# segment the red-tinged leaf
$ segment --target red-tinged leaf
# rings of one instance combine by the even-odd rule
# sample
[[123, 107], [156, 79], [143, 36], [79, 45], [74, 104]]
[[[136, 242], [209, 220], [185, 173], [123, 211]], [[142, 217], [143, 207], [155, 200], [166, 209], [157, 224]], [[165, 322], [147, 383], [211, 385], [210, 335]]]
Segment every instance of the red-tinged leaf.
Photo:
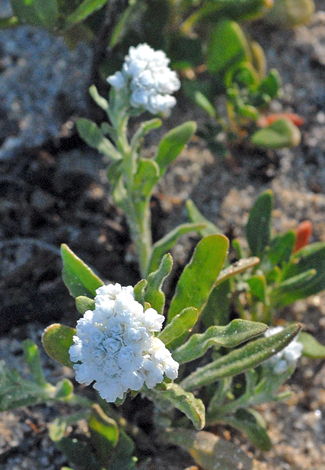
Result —
[[281, 113], [277, 114], [270, 114], [267, 116], [261, 116], [259, 119], [257, 123], [259, 127], [266, 127], [280, 119], [281, 119], [285, 118], [289, 120], [294, 124], [299, 127], [303, 125], [305, 121], [304, 118], [294, 113]]
[[307, 245], [308, 245], [310, 237], [312, 234], [312, 223], [308, 220], [302, 222], [297, 226], [295, 230], [296, 234], [296, 239], [293, 251], [294, 254], [296, 252]]

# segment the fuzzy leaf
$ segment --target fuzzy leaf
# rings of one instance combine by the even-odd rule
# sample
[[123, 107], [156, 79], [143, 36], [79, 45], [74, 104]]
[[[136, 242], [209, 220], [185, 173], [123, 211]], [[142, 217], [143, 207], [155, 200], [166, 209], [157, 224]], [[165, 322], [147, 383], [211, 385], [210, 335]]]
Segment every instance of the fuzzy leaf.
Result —
[[249, 268], [251, 268], [255, 266], [260, 262], [259, 258], [255, 257], [249, 257], [251, 258], [247, 258], [241, 259], [228, 267], [221, 271], [218, 277], [215, 285], [218, 285], [228, 279], [236, 275], [241, 273]]
[[99, 94], [97, 89], [95, 85], [93, 85], [89, 88], [89, 92], [92, 98], [98, 106], [102, 109], [107, 113], [109, 109], [109, 104], [107, 100]]
[[136, 470], [136, 457], [132, 457], [134, 450], [135, 446], [131, 438], [120, 428], [119, 431], [119, 439], [117, 444], [111, 457], [109, 465], [109, 470]]
[[192, 137], [196, 130], [196, 123], [189, 121], [173, 129], [166, 134], [160, 142], [155, 156], [155, 160], [159, 166], [160, 170], [160, 177], [163, 175], [166, 169], [176, 158], [180, 154], [184, 147]]
[[249, 49], [247, 41], [243, 32], [239, 24], [234, 21], [224, 19], [218, 22], [214, 27], [208, 46], [207, 58], [206, 63], [208, 71], [213, 74], [224, 72], [230, 67], [244, 59], [248, 58], [249, 54]]
[[81, 470], [94, 469], [99, 469], [99, 463], [96, 458], [95, 455], [92, 451], [88, 441], [74, 437], [64, 437], [56, 443], [57, 448], [64, 454], [67, 459], [74, 467]]
[[44, 348], [49, 356], [61, 364], [71, 368], [73, 368], [73, 364], [70, 359], [69, 353], [69, 349], [73, 344], [73, 337], [76, 333], [76, 329], [64, 325], [58, 324], [52, 324], [44, 330], [42, 340]]
[[[8, 369], [4, 361], [0, 361], [0, 411], [5, 411], [18, 408], [22, 406], [30, 406], [41, 403], [45, 403], [49, 398], [49, 392], [46, 387], [40, 385], [33, 381], [29, 381], [20, 375], [16, 369]], [[50, 391], [54, 388], [49, 383]]]
[[101, 153], [106, 156], [109, 157], [112, 162], [117, 162], [122, 158], [120, 154], [116, 149], [112, 143], [104, 135], [101, 129], [95, 123], [88, 119], [84, 118], [79, 118], [76, 124], [78, 132], [80, 136], [90, 147], [95, 148]]
[[165, 236], [159, 240], [153, 245], [149, 269], [149, 273], [158, 268], [160, 261], [164, 255], [166, 253], [171, 250], [179, 238], [183, 235], [189, 233], [193, 231], [199, 231], [206, 226], [201, 223], [197, 224], [193, 223], [188, 223], [186, 224], [182, 224], [178, 226], [172, 230]]
[[198, 316], [197, 309], [192, 307], [188, 307], [175, 316], [171, 322], [164, 329], [157, 337], [166, 345], [170, 343], [175, 339], [187, 332], [194, 326], [197, 320]]
[[313, 281], [317, 274], [315, 269], [310, 269], [301, 273], [291, 277], [282, 282], [276, 287], [273, 288], [270, 294], [270, 300], [273, 306], [282, 307], [290, 304], [301, 298], [308, 297], [304, 294], [306, 286]]
[[300, 332], [301, 324], [293, 324], [288, 326], [280, 332], [270, 337], [265, 337], [255, 340], [240, 348], [235, 350], [203, 367], [199, 368], [180, 383], [185, 390], [192, 390], [202, 386], [207, 385], [225, 377], [235, 376], [261, 363], [281, 350], [290, 343], [295, 336]]
[[260, 258], [262, 257], [266, 248], [269, 244], [272, 218], [273, 198], [273, 194], [269, 189], [259, 196], [254, 205], [249, 215], [249, 218], [246, 227], [246, 234], [251, 254]]
[[162, 432], [164, 440], [180, 447], [189, 452], [197, 465], [204, 470], [233, 470], [237, 469], [246, 470], [253, 470], [253, 462], [240, 448], [230, 441], [227, 441], [209, 432], [203, 431], [198, 432], [188, 429], [170, 428]]
[[134, 286], [134, 294], [136, 301], [137, 301], [141, 304], [144, 305], [145, 299], [145, 292], [147, 285], [147, 280], [143, 279], [142, 279]]
[[161, 395], [163, 399], [168, 401], [176, 408], [183, 412], [192, 422], [195, 428], [199, 430], [203, 428], [205, 424], [205, 408], [203, 402], [199, 399], [195, 398], [191, 392], [185, 392], [181, 386], [177, 384], [173, 383], [164, 383], [164, 382], [159, 385], [159, 395]]
[[203, 238], [198, 244], [190, 262], [184, 269], [182, 274], [177, 284], [175, 294], [171, 302], [168, 317], [168, 324], [180, 312], [185, 308], [190, 306], [198, 308], [199, 315], [215, 283], [226, 258], [229, 242], [227, 238], [223, 235], [215, 234]]
[[215, 118], [216, 118], [216, 112], [214, 107], [212, 104], [204, 94], [199, 91], [196, 91], [194, 95], [194, 102], [204, 110], [210, 117]]
[[25, 360], [28, 365], [30, 371], [33, 378], [37, 384], [42, 386], [47, 383], [43, 372], [41, 364], [40, 357], [37, 345], [31, 340], [28, 339], [23, 342], [24, 356]]
[[220, 347], [233, 348], [250, 339], [263, 333], [267, 328], [267, 326], [261, 323], [237, 319], [234, 320], [226, 326], [212, 326], [205, 331], [205, 333], [192, 335], [189, 340], [174, 351], [173, 352], [173, 358], [181, 364], [184, 363], [189, 362], [204, 355], [208, 348], [215, 346]]
[[272, 99], [274, 99], [278, 94], [281, 84], [281, 80], [278, 71], [274, 69], [272, 69], [268, 74], [260, 83], [258, 87], [257, 91], [262, 94], [266, 94]]
[[303, 350], [302, 354], [307, 357], [314, 359], [324, 359], [325, 357], [325, 346], [318, 342], [311, 334], [304, 332], [300, 332], [300, 333], [297, 340], [298, 341], [303, 344]]
[[289, 119], [283, 118], [276, 121], [267, 127], [261, 129], [255, 132], [250, 139], [253, 144], [259, 147], [263, 147], [271, 149], [277, 149], [287, 147], [295, 147], [300, 143], [301, 139], [301, 135], [299, 130]]
[[110, 459], [115, 446], [117, 445], [119, 437], [119, 431], [117, 423], [112, 419], [107, 416], [98, 404], [94, 404], [91, 409], [91, 413], [88, 421], [88, 425], [91, 437], [92, 444], [96, 450], [96, 455], [102, 466], [106, 466]]
[[140, 159], [138, 164], [138, 168], [136, 173], [134, 177], [134, 189], [133, 194], [135, 194], [134, 199], [134, 203], [141, 208], [151, 195], [152, 190], [159, 178], [159, 169], [157, 164], [154, 160], [144, 159]]
[[270, 450], [272, 444], [270, 439], [266, 431], [259, 423], [256, 419], [253, 413], [245, 409], [239, 409], [234, 416], [227, 416], [223, 421], [237, 429], [247, 435], [248, 437], [257, 448], [261, 450], [266, 451]]
[[94, 298], [96, 294], [96, 289], [104, 285], [103, 281], [96, 275], [93, 272], [81, 259], [77, 257], [67, 245], [63, 244], [61, 246], [61, 254], [63, 263], [62, 278], [70, 293], [73, 297], [86, 296], [92, 298]]
[[172, 267], [173, 262], [172, 258], [170, 254], [166, 254], [162, 259], [158, 270], [149, 274], [147, 281], [147, 287], [144, 296], [144, 301], [149, 303], [159, 314], [163, 313], [165, 302], [165, 295], [161, 288], [164, 281], [166, 277], [170, 274]]
[[271, 240], [269, 250], [267, 254], [268, 258], [274, 266], [276, 265], [280, 265], [288, 262], [290, 258], [295, 244], [296, 236], [294, 231], [290, 231], [282, 235], [278, 235]]
[[325, 289], [325, 242], [319, 242], [306, 246], [293, 255], [290, 262], [283, 271], [282, 278], [283, 281], [312, 269], [316, 270], [316, 274], [300, 288], [294, 293], [294, 300], [296, 300], [310, 296], [318, 293]]
[[156, 118], [151, 120], [144, 122], [139, 125], [139, 127], [133, 136], [131, 142], [131, 147], [133, 151], [136, 151], [140, 143], [142, 138], [149, 132], [154, 129], [156, 129], [160, 127], [162, 123], [161, 119]]
[[186, 207], [190, 220], [192, 223], [201, 224], [205, 224], [205, 226], [201, 231], [200, 229], [199, 234], [203, 237], [210, 235], [216, 234], [217, 233], [221, 233], [221, 230], [211, 222], [203, 216], [197, 208], [192, 200], [188, 199], [186, 202]]
[[77, 310], [83, 315], [86, 311], [91, 310], [95, 310], [95, 300], [93, 299], [91, 299], [85, 296], [80, 296], [75, 299], [76, 303]]
[[230, 309], [231, 301], [231, 286], [230, 281], [231, 280], [227, 279], [222, 282], [217, 284], [217, 286], [213, 288], [210, 294], [207, 302], [202, 310], [201, 319], [206, 328], [215, 325], [227, 325], [229, 322]]
[[255, 275], [246, 280], [250, 288], [250, 294], [254, 296], [260, 301], [264, 304], [266, 303], [266, 280], [264, 275]]

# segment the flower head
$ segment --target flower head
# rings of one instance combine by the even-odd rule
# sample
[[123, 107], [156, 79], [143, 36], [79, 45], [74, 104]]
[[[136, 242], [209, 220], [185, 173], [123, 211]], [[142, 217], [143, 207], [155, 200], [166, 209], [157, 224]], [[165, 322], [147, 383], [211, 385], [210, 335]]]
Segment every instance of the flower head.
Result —
[[[287, 372], [290, 367], [295, 367], [298, 360], [301, 356], [303, 347], [303, 343], [299, 343], [296, 336], [284, 349], [276, 354], [265, 362], [273, 369], [274, 374], [281, 374]], [[267, 338], [282, 331], [284, 327], [278, 326], [279, 327], [270, 328], [264, 333]]]
[[145, 383], [148, 388], [152, 388], [163, 380], [164, 374], [172, 380], [177, 377], [179, 364], [173, 359], [169, 350], [165, 347], [164, 343], [154, 336], [154, 333], [161, 330], [164, 317], [151, 308], [144, 311], [142, 305], [135, 300], [132, 286], [123, 287], [119, 284], [112, 284], [96, 289], [95, 306], [95, 311], [87, 311], [77, 323], [76, 334], [73, 338], [74, 342], [69, 351], [71, 361], [75, 363], [76, 381], [88, 385], [94, 381], [94, 388], [100, 393], [101, 397], [109, 402], [115, 402], [117, 398], [122, 399], [128, 390], [139, 390]]
[[171, 108], [175, 106], [177, 100], [171, 94], [180, 89], [180, 82], [175, 72], [168, 67], [170, 61], [163, 51], [156, 51], [146, 44], [141, 44], [136, 47], [130, 47], [129, 52], [125, 59], [122, 69], [106, 79], [115, 89], [120, 90], [127, 87], [130, 97], [130, 105], [135, 108], [141, 108], [146, 110], [153, 114], [163, 113], [168, 114]]

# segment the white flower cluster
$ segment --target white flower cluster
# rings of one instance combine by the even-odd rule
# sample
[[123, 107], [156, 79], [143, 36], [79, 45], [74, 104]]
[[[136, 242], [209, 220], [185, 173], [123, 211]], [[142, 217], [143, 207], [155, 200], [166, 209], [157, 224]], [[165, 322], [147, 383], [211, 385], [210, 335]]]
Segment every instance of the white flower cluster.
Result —
[[129, 52], [125, 59], [122, 69], [106, 79], [117, 90], [128, 87], [131, 94], [130, 101], [131, 106], [135, 108], [142, 108], [153, 114], [163, 113], [165, 116], [176, 103], [176, 99], [170, 95], [180, 88], [180, 82], [175, 72], [168, 67], [170, 61], [162, 50], [156, 51], [146, 44], [141, 44], [136, 47], [130, 47]]
[[161, 330], [164, 317], [151, 308], [144, 310], [141, 304], [134, 299], [134, 292], [131, 286], [123, 287], [119, 284], [110, 284], [96, 289], [95, 306], [95, 311], [87, 311], [77, 323], [76, 334], [73, 338], [74, 342], [69, 351], [71, 361], [75, 363], [76, 381], [88, 385], [94, 382], [94, 388], [100, 393], [101, 397], [109, 402], [115, 402], [117, 398], [122, 399], [125, 392], [132, 390], [139, 391], [145, 382], [148, 388], [152, 388], [163, 380], [164, 374], [172, 380], [177, 378], [179, 364], [173, 360], [171, 354], [162, 341], [155, 337], [153, 333]]
[[[284, 349], [276, 354], [265, 362], [272, 367], [274, 374], [281, 374], [287, 372], [287, 370], [293, 366], [295, 366], [298, 360], [302, 356], [303, 344], [298, 341], [296, 336]], [[283, 327], [280, 326], [276, 327], [270, 328], [263, 334], [267, 337], [271, 336], [278, 333], [283, 330]]]

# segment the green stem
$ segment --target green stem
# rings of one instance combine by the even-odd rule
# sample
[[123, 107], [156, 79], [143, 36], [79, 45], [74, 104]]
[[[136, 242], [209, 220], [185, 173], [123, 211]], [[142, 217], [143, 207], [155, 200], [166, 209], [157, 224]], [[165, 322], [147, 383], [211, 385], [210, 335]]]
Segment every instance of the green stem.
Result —
[[135, 245], [139, 262], [140, 273], [142, 278], [146, 278], [148, 274], [148, 270], [152, 249], [151, 222], [150, 208], [148, 203], [145, 210], [142, 214], [138, 213], [136, 208], [132, 201], [132, 196], [136, 197], [136, 194], [132, 194], [130, 198], [131, 200], [129, 205], [130, 209], [126, 215], [131, 233], [132, 239]]
[[128, 117], [124, 117], [118, 124], [117, 129], [117, 136], [116, 145], [118, 149], [123, 157], [123, 172], [127, 198], [124, 209], [130, 230], [132, 239], [135, 245], [139, 262], [141, 277], [146, 278], [152, 249], [151, 223], [150, 200], [146, 201], [144, 209], [139, 212], [139, 204], [136, 203], [142, 196], [134, 185], [134, 176], [137, 170], [137, 166], [138, 154], [132, 150], [127, 137], [127, 127]]

